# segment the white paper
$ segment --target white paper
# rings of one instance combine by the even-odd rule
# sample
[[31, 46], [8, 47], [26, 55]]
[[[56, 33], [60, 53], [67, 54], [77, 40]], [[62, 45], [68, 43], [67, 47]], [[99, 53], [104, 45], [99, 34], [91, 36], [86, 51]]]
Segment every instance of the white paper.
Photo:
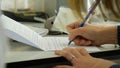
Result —
[[26, 26], [22, 24], [20, 24], [20, 23], [15, 21], [11, 19], [6, 16], [3, 15], [1, 16], [2, 22], [6, 30], [6, 35], [10, 38], [17, 41], [30, 45], [35, 46], [33, 47], [41, 48], [42, 45], [40, 45], [41, 41], [43, 38], [37, 33]]
[[98, 47], [94, 46], [78, 46], [73, 43], [69, 46], [68, 45], [68, 41], [69, 43], [68, 37], [45, 37], [43, 38], [47, 41], [44, 42], [43, 40], [43, 44], [44, 46], [42, 47], [46, 49], [44, 49], [45, 51], [52, 50], [60, 50], [66, 47], [76, 48], [77, 47], [82, 47], [86, 49], [86, 50], [90, 52], [94, 52], [101, 51]]
[[58, 15], [57, 15], [53, 25], [52, 30], [53, 30], [57, 31], [55, 30], [63, 32], [68, 33], [66, 29], [66, 25], [67, 25], [74, 22], [79, 20], [73, 13], [71, 9], [70, 8], [60, 7]]
[[[3, 15], [1, 16], [2, 20], [2, 21], [6, 30], [6, 35], [10, 38], [17, 41], [30, 45], [34, 47], [36, 47], [40, 49], [45, 51], [54, 50], [60, 50], [66, 47], [68, 47], [68, 43], [69, 42], [68, 37], [43, 37], [41, 36], [37, 33], [26, 26], [22, 24], [20, 24], [20, 23], [13, 20]], [[95, 51], [100, 51], [97, 47], [91, 48], [85, 47], [88, 51], [92, 51], [90, 50]], [[69, 47], [73, 47], [74, 46], [69, 46]]]

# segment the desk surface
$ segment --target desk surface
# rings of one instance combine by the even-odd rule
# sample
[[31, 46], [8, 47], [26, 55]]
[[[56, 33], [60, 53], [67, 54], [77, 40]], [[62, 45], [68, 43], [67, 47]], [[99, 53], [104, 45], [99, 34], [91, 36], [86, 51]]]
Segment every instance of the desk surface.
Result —
[[[40, 59], [53, 57], [57, 57], [58, 56], [54, 55], [54, 52], [50, 51], [52, 52], [45, 51], [47, 52], [44, 52], [39, 49], [25, 44], [15, 41], [14, 41], [10, 39], [9, 42], [10, 40], [10, 45], [9, 46], [10, 48], [8, 54], [7, 52], [6, 62], [9, 63], [16, 62], [25, 61], [37, 59]], [[22, 24], [29, 26], [37, 27], [40, 28], [44, 28], [44, 24], [43, 23], [39, 23], [33, 22], [35, 23], [31, 22], [22, 22]]]
[[[58, 56], [54, 55], [54, 52], [50, 51], [52, 52], [45, 51], [47, 52], [41, 51], [39, 51], [41, 50], [28, 45], [14, 41], [10, 40], [10, 49], [8, 53], [7, 52], [6, 62], [8, 63], [17, 62], [24, 61], [33, 60], [47, 58], [56, 57]], [[29, 24], [30, 23], [24, 23], [27, 25], [31, 25], [35, 26], [36, 28], [38, 25], [39, 24], [43, 27], [43, 24], [38, 23], [35, 23], [36, 24], [34, 25], [33, 25], [34, 23]], [[119, 63], [120, 63], [120, 59], [115, 59], [111, 61], [115, 61]], [[107, 50], [106, 48], [105, 50]]]

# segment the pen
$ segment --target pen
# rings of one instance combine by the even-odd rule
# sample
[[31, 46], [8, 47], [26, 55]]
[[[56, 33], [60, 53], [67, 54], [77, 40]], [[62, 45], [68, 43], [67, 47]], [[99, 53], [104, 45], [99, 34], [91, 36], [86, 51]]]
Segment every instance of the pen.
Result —
[[[93, 3], [93, 7], [92, 5], [87, 15], [84, 19], [82, 23], [81, 21], [81, 25], [80, 23], [79, 27], [83, 27], [85, 23], [88, 19], [89, 17], [95, 9], [98, 4], [99, 4], [100, 0], [96, 0], [94, 4]], [[73, 41], [77, 38], [73, 38], [75, 39], [69, 41], [68, 44], [69, 46], [72, 42]]]

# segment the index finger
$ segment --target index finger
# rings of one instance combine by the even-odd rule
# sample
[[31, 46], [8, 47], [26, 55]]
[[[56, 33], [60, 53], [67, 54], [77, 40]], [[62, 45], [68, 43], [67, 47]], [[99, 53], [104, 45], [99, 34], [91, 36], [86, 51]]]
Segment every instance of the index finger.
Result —
[[75, 22], [71, 24], [67, 25], [67, 31], [70, 32], [72, 30], [76, 28], [78, 28], [79, 24], [78, 20], [77, 22]]

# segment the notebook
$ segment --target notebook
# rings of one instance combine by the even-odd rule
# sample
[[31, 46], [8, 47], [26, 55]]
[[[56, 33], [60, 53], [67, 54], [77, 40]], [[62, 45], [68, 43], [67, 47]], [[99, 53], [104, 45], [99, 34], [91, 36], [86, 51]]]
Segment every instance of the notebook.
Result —
[[[36, 32], [31, 29], [28, 27], [14, 20], [13, 20], [10, 18], [4, 15], [1, 16], [2, 22], [5, 28], [5, 32], [8, 37], [14, 40], [24, 43], [29, 45], [40, 49], [44, 51], [58, 50], [62, 49], [69, 46], [66, 44], [68, 43], [69, 39], [68, 41], [68, 37], [43, 37]], [[87, 50], [91, 52], [92, 50], [92, 52], [95, 51], [99, 51], [101, 50], [96, 47], [85, 47]], [[68, 47], [75, 47], [73, 43], [71, 46]]]

